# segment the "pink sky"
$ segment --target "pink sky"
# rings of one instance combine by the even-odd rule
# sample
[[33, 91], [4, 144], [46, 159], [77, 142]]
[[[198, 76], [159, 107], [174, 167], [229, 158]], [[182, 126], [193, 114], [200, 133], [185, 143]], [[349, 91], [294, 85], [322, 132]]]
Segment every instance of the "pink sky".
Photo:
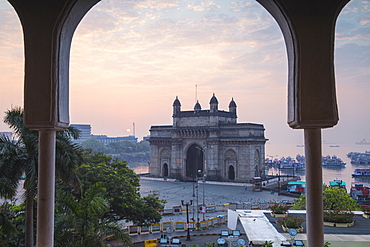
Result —
[[[291, 130], [286, 123], [287, 99], [287, 61], [284, 41], [280, 30], [270, 15], [256, 1], [228, 1], [142, 0], [132, 1], [112, 0], [99, 2], [81, 22], [74, 36], [71, 53], [70, 74], [70, 115], [71, 123], [91, 124], [93, 134], [105, 134], [109, 136], [125, 136], [132, 133], [127, 132], [135, 121], [137, 137], [141, 138], [149, 134], [150, 125], [172, 125], [172, 103], [177, 95], [180, 99], [183, 111], [193, 109], [195, 102], [195, 85], [198, 85], [198, 99], [203, 109], [208, 109], [211, 96], [214, 92], [219, 101], [219, 108], [226, 110], [232, 96], [237, 104], [238, 121], [265, 124], [266, 136], [271, 144], [303, 144], [303, 130]], [[365, 138], [370, 142], [370, 1], [352, 0], [341, 13], [337, 22], [335, 59], [338, 103], [340, 118], [338, 126], [323, 132], [323, 139], [329, 142], [341, 144], [352, 144]], [[4, 0], [0, 0], [0, 109], [3, 113], [12, 106], [23, 105], [23, 46], [21, 26], [13, 8]], [[0, 131], [9, 131], [5, 124], [0, 122]]]

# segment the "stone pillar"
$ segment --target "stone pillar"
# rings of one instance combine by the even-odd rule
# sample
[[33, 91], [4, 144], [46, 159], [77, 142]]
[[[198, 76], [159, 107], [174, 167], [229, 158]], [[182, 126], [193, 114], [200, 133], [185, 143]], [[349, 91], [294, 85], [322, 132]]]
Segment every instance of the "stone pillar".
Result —
[[39, 169], [38, 178], [38, 188], [37, 227], [37, 246], [54, 246], [53, 240], [54, 230], [54, 211], [55, 177], [55, 141], [56, 131], [41, 130], [43, 131], [39, 131], [39, 158], [38, 171]]
[[284, 36], [288, 55], [288, 124], [293, 128], [304, 129], [305, 135], [306, 170], [307, 192], [307, 241], [309, 247], [320, 247], [324, 246], [322, 195], [322, 186], [321, 147], [321, 128], [333, 127], [339, 120], [336, 100], [334, 66], [334, 41], [336, 20], [342, 8], [347, 4], [350, 0], [328, 0], [324, 1], [318, 0], [256, 0], [264, 6], [275, 19], [280, 27]]
[[323, 202], [322, 159], [321, 136], [321, 129], [317, 128], [315, 129], [305, 129], [304, 132], [305, 146], [306, 168], [306, 223], [308, 240], [308, 246], [324, 246], [324, 240], [323, 211]]
[[83, 17], [99, 0], [35, 0], [31, 1], [17, 0], [8, 0], [17, 12], [23, 28], [25, 55], [24, 113], [24, 122], [26, 127], [39, 131], [39, 172], [37, 230], [37, 247], [53, 247], [54, 197], [55, 141], [55, 131], [67, 128], [69, 124], [69, 63], [70, 47], [74, 31]]

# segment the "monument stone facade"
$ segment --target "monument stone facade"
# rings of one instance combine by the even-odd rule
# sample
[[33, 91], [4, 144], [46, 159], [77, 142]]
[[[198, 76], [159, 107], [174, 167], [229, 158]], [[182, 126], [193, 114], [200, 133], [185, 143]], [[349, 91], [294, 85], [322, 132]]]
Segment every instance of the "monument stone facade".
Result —
[[265, 130], [263, 124], [247, 123], [237, 123], [237, 107], [233, 98], [229, 104], [229, 111], [219, 110], [217, 97], [213, 94], [210, 103], [210, 110], [202, 110], [200, 103], [195, 103], [194, 110], [188, 111], [181, 111], [181, 104], [177, 96], [173, 104], [173, 124], [164, 126], [151, 126], [149, 140], [151, 149], [149, 170], [151, 177], [174, 178], [181, 180], [187, 180], [202, 179], [216, 181], [251, 182], [252, 178], [263, 176], [264, 170], [265, 144], [267, 140], [264, 135]]

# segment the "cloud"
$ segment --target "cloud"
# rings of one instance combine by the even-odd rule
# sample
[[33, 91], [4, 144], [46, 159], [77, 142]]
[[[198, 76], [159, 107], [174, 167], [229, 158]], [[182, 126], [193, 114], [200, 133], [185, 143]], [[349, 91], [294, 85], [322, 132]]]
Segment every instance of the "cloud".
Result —
[[221, 6], [216, 4], [214, 1], [210, 0], [205, 0], [197, 4], [188, 4], [188, 6], [187, 8], [192, 10], [195, 11], [211, 11], [220, 8]]

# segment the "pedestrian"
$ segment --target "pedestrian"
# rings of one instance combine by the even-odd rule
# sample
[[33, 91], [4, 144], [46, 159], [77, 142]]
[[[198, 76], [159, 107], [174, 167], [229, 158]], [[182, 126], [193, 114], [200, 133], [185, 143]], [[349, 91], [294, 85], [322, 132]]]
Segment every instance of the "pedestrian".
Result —
[[254, 245], [252, 241], [250, 241], [248, 245], [248, 247], [253, 247]]

